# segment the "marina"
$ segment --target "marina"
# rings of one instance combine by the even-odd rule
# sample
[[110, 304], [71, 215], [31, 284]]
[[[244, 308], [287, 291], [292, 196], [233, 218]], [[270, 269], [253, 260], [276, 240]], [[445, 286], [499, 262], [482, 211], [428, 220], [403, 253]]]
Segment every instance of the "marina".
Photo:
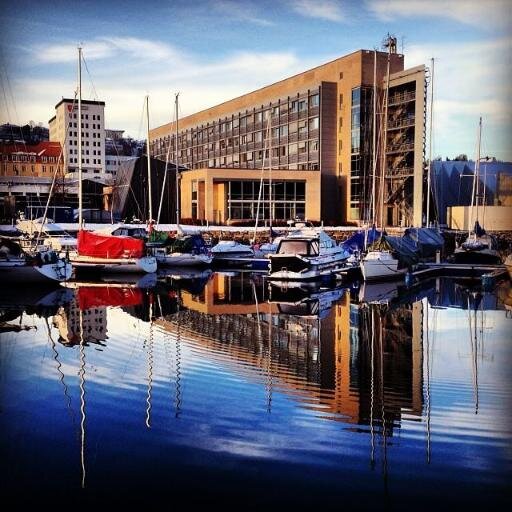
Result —
[[33, 510], [164, 510], [178, 507], [229, 511], [389, 511], [498, 510], [510, 508], [512, 467], [512, 163], [510, 97], [512, 3], [501, 0], [413, 0], [302, 0], [298, 1], [200, 0], [193, 2], [85, 2], [79, 3], [20, 0], [2, 5], [4, 23], [0, 45], [0, 395], [1, 492], [5, 506]]

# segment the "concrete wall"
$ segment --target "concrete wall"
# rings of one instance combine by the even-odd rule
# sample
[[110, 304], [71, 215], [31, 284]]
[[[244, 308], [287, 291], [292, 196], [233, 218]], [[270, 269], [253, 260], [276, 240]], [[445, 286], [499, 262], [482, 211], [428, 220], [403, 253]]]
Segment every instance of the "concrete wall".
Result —
[[[478, 216], [480, 224], [488, 231], [495, 231], [512, 230], [512, 206], [486, 206], [485, 210], [480, 206]], [[452, 229], [468, 230], [473, 228], [476, 217], [476, 211], [474, 208], [471, 216], [471, 208], [466, 206], [447, 207], [447, 218], [448, 226]]]

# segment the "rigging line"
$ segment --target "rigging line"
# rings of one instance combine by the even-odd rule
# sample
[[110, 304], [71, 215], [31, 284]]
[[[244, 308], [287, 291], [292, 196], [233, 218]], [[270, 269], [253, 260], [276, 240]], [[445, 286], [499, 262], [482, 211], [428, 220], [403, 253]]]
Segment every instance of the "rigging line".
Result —
[[88, 75], [91, 82], [91, 84], [93, 91], [93, 97], [96, 99], [94, 100], [98, 100], [99, 96], [98, 95], [91, 75], [88, 68], [87, 63], [83, 54], [82, 52], [82, 60], [84, 64]]
[[165, 166], [164, 174], [162, 186], [162, 190], [160, 198], [159, 206], [157, 215], [156, 228], [157, 230], [159, 225], [163, 201], [164, 194], [168, 171], [170, 154], [171, 152], [171, 144], [169, 139], [169, 142], [167, 150]]
[[[20, 123], [19, 117], [16, 106], [16, 103], [12, 89], [8, 73], [7, 72], [7, 68], [5, 63], [5, 59], [3, 53], [0, 48], [0, 59], [2, 63], [2, 66], [4, 69], [5, 78], [11, 99], [15, 115], [15, 122]], [[8, 102], [7, 97], [4, 86], [2, 80], [2, 87], [4, 91], [4, 95], [6, 100], [6, 107], [8, 110]], [[26, 145], [23, 137], [21, 128], [21, 124], [19, 124], [20, 134], [23, 141], [23, 147], [26, 147]], [[9, 110], [7, 112], [10, 120], [10, 115]], [[11, 131], [12, 133], [12, 126]]]
[[[43, 220], [41, 224], [41, 228], [38, 232], [36, 240], [36, 249], [41, 235], [47, 219], [48, 211], [51, 199], [55, 185], [60, 164], [62, 163], [63, 167], [62, 170], [64, 173], [64, 169], [63, 154], [64, 150], [69, 133], [69, 123], [65, 131], [64, 142], [61, 148], [59, 156], [57, 163], [56, 169], [53, 176], [52, 181], [48, 195], [47, 201], [43, 216]], [[73, 100], [72, 107], [72, 111], [73, 113], [77, 94], [75, 91], [75, 96]]]

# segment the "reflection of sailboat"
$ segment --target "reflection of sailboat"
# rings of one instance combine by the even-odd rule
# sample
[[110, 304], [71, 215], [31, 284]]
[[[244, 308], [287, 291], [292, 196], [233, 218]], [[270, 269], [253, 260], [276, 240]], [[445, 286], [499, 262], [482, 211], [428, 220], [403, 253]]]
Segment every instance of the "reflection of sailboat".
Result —
[[398, 298], [398, 283], [391, 281], [387, 281], [370, 283], [366, 281], [361, 284], [359, 291], [359, 302], [388, 304], [392, 301]]

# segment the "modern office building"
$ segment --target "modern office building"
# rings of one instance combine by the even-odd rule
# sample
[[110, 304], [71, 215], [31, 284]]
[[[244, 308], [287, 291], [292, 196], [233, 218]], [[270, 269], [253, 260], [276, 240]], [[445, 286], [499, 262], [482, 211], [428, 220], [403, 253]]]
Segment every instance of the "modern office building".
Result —
[[[216, 106], [178, 120], [178, 138], [176, 146], [176, 127], [174, 122], [150, 131], [151, 154], [165, 161], [169, 151], [174, 159], [177, 145], [179, 162], [191, 169], [183, 173], [181, 185], [181, 216], [218, 223], [228, 223], [241, 219], [255, 219], [259, 201], [260, 220], [269, 218], [285, 220], [298, 216], [328, 223], [360, 223], [368, 218], [373, 168], [378, 176], [385, 175], [384, 204], [382, 211], [386, 224], [421, 224], [423, 176], [424, 172], [425, 70], [423, 66], [404, 71], [404, 57], [396, 52], [396, 40], [389, 38], [386, 52], [361, 50]], [[374, 89], [377, 107], [374, 114]]]
[[[82, 133], [82, 171], [84, 179], [105, 180], [111, 177], [105, 173], [105, 144], [104, 111], [105, 103], [101, 101], [82, 100], [82, 117], [81, 121]], [[63, 98], [55, 107], [56, 115], [49, 120], [50, 140], [60, 142], [64, 149], [64, 164], [68, 177], [76, 177], [78, 170], [78, 122], [78, 105], [76, 100]]]

